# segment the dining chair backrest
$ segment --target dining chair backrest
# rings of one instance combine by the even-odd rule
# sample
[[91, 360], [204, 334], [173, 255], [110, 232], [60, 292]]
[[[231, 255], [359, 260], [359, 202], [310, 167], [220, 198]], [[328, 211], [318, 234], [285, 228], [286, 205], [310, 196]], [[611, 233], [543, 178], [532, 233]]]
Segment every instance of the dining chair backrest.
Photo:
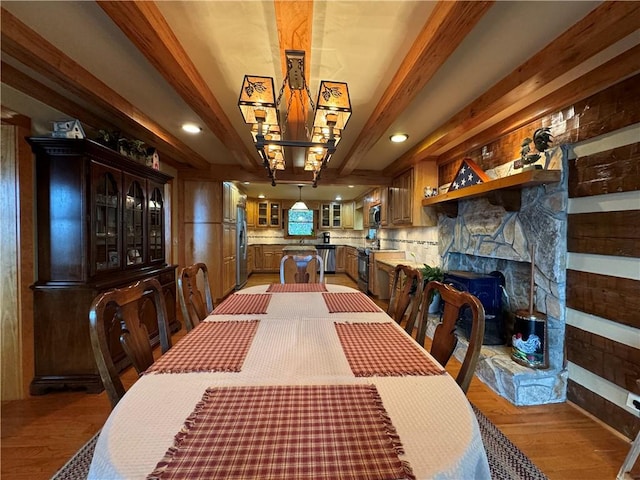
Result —
[[309, 254], [302, 255], [290, 254], [285, 254], [282, 258], [280, 264], [280, 280], [282, 284], [287, 283], [324, 283], [324, 263], [322, 259], [319, 255]]
[[401, 325], [406, 317], [405, 330], [411, 335], [413, 331], [420, 304], [420, 299], [422, 292], [423, 285], [421, 272], [417, 269], [402, 264], [395, 267], [387, 314], [393, 318], [397, 323]]
[[[213, 310], [213, 301], [208, 278], [208, 270], [206, 264], [202, 263], [195, 263], [182, 269], [178, 278], [178, 293], [182, 314], [186, 327], [187, 331], [190, 331], [209, 315]], [[202, 293], [198, 287], [198, 278], [201, 278], [204, 292], [204, 300]]]
[[484, 335], [485, 323], [485, 314], [483, 306], [479, 299], [470, 293], [459, 291], [451, 286], [435, 281], [430, 281], [424, 288], [421, 305], [421, 317], [418, 328], [418, 334], [416, 339], [423, 347], [425, 341], [429, 306], [431, 298], [430, 291], [438, 291], [444, 305], [440, 322], [435, 328], [430, 351], [431, 355], [444, 367], [452, 355], [457, 344], [456, 325], [462, 307], [466, 306], [471, 310], [472, 324], [468, 347], [460, 370], [455, 380], [462, 390], [466, 393], [468, 389], [477, 365]]
[[116, 334], [124, 352], [136, 370], [140, 374], [153, 364], [154, 359], [148, 330], [142, 319], [143, 312], [149, 313], [150, 304], [155, 311], [162, 353], [166, 352], [171, 346], [165, 301], [160, 284], [156, 279], [146, 279], [127, 287], [107, 291], [95, 298], [89, 310], [90, 336], [95, 359], [103, 383], [113, 408], [124, 395], [125, 390], [114, 363], [110, 346]]

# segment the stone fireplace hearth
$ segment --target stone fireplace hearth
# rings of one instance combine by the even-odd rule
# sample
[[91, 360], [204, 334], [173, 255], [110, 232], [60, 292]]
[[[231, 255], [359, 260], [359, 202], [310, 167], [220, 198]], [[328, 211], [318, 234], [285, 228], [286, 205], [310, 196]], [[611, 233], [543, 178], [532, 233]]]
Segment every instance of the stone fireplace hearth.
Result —
[[[563, 172], [562, 180], [555, 184], [522, 188], [521, 209], [516, 212], [506, 211], [503, 207], [490, 204], [485, 197], [459, 201], [457, 218], [449, 218], [441, 215], [438, 223], [440, 252], [445, 270], [464, 270], [482, 273], [500, 271], [504, 274], [511, 315], [518, 309], [528, 310], [531, 261], [530, 248], [535, 245], [535, 310], [547, 315], [549, 369], [537, 370], [519, 365], [510, 358], [511, 348], [507, 346], [490, 347], [484, 346], [476, 372], [479, 377], [499, 394], [517, 405], [533, 405], [565, 401], [567, 373], [564, 362], [566, 257], [567, 189], [566, 169], [568, 148], [557, 147], [549, 152], [554, 168], [561, 168]], [[466, 350], [466, 342], [461, 341], [455, 353], [457, 358], [462, 359]]]

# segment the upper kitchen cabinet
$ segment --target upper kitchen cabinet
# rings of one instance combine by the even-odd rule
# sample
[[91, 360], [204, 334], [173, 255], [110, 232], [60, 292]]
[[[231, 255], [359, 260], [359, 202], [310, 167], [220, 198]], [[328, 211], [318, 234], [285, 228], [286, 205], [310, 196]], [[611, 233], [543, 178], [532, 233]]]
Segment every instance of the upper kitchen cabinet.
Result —
[[330, 202], [332, 203], [322, 203], [320, 207], [320, 229], [342, 228], [342, 205], [339, 203]]
[[437, 166], [435, 162], [425, 162], [420, 163], [393, 179], [392, 186], [389, 190], [389, 206], [390, 226], [400, 227], [405, 226], [433, 226], [437, 224], [437, 215], [433, 209], [422, 207], [422, 200], [425, 186], [437, 186]]
[[267, 228], [265, 227], [280, 228], [281, 226], [281, 206], [280, 202], [269, 201], [265, 200], [259, 200], [256, 205], [256, 227]]
[[340, 203], [336, 202], [324, 203], [320, 203], [320, 218], [319, 225], [320, 229], [354, 229], [355, 202], [344, 202]]
[[234, 184], [229, 182], [223, 182], [222, 186], [223, 188], [223, 222], [228, 223], [236, 223], [237, 219], [237, 207], [247, 208], [246, 196], [242, 194]]
[[343, 202], [342, 205], [341, 217], [342, 223], [342, 228], [347, 229], [354, 229], [354, 222], [355, 202], [351, 201], [352, 202]]
[[[134, 161], [90, 140], [76, 139], [30, 138], [29, 142], [36, 157], [37, 254], [37, 281], [32, 287], [34, 291], [34, 330], [35, 376], [31, 386], [31, 393], [42, 393], [50, 388], [73, 386], [98, 391], [103, 387], [94, 361], [89, 334], [88, 312], [92, 299], [110, 288], [120, 288], [146, 278], [156, 278], [162, 285], [170, 325], [175, 332], [179, 327], [176, 317], [175, 265], [167, 265], [165, 258], [165, 209], [164, 186], [171, 177]], [[158, 343], [158, 331], [155, 311], [148, 311], [145, 302], [141, 302], [142, 316], [153, 344]], [[118, 368], [123, 368], [129, 363], [122, 350], [114, 349], [113, 358]], [[107, 334], [114, 345], [119, 345], [120, 325], [116, 321]]]

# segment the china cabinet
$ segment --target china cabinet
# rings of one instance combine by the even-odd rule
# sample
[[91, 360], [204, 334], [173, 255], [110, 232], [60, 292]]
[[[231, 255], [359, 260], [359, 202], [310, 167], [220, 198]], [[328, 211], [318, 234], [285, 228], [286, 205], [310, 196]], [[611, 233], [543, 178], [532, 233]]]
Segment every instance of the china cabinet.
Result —
[[[157, 278], [162, 285], [171, 331], [180, 329], [176, 316], [175, 265], [167, 265], [165, 258], [165, 243], [166, 239], [164, 186], [171, 177], [123, 156], [93, 141], [82, 139], [60, 139], [33, 137], [28, 140], [36, 157], [37, 250], [37, 280], [32, 287], [34, 294], [34, 338], [35, 376], [31, 384], [31, 394], [41, 394], [52, 388], [84, 388], [92, 392], [102, 391], [102, 386], [90, 343], [88, 312], [92, 299], [106, 290], [123, 287], [149, 277]], [[143, 299], [138, 305], [153, 345], [158, 344], [158, 331], [155, 310], [151, 303]], [[114, 321], [109, 334], [113, 359], [118, 369], [124, 369], [129, 363], [118, 341], [121, 331], [119, 322]]]

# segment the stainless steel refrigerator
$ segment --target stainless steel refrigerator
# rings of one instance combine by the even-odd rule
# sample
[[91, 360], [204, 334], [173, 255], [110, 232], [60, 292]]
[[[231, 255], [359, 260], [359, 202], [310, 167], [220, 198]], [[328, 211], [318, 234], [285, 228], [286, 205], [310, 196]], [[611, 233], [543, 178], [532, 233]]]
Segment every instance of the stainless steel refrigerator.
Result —
[[237, 210], [237, 240], [236, 259], [237, 263], [236, 270], [236, 290], [241, 289], [246, 283], [248, 278], [247, 261], [247, 253], [248, 249], [247, 240], [247, 233], [246, 212], [244, 208], [238, 207]]

